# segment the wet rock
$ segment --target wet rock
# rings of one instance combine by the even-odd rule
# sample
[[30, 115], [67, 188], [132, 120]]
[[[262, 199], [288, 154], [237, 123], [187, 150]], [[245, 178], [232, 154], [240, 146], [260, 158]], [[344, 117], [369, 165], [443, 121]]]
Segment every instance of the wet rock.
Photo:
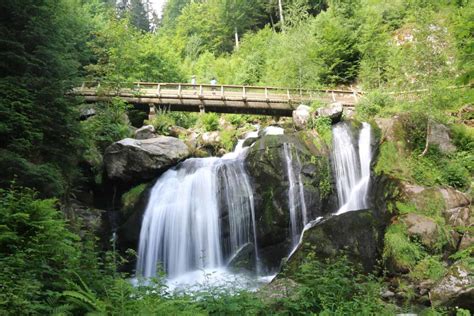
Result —
[[141, 140], [126, 138], [111, 145], [105, 150], [104, 163], [108, 177], [114, 180], [120, 180], [124, 182], [140, 182], [152, 179], [169, 168], [190, 155], [188, 147], [180, 140], [176, 138], [165, 136], [159, 136], [159, 137]]
[[80, 111], [80, 120], [87, 120], [88, 118], [93, 116], [96, 115], [96, 110], [92, 108], [85, 108]]
[[293, 111], [292, 115], [293, 117], [293, 121], [296, 128], [301, 130], [305, 128], [308, 122], [311, 117], [311, 109], [310, 107], [303, 104], [302, 104], [297, 107], [297, 109]]
[[232, 268], [237, 269], [253, 270], [255, 265], [255, 248], [253, 243], [246, 243], [239, 249], [235, 253], [228, 261], [228, 266]]
[[456, 151], [456, 147], [452, 142], [449, 133], [449, 128], [442, 124], [437, 123], [431, 120], [430, 123], [430, 128], [428, 129], [428, 133], [427, 137], [429, 144], [433, 145], [437, 145], [442, 153], [451, 153]]
[[335, 102], [325, 107], [320, 108], [317, 110], [318, 114], [318, 116], [323, 117], [329, 117], [333, 123], [336, 123], [340, 121], [342, 117], [343, 111], [343, 104], [339, 102]]
[[255, 213], [259, 253], [259, 257], [262, 262], [262, 266], [269, 267], [269, 271], [279, 268], [281, 258], [287, 256], [290, 250], [291, 241], [288, 196], [289, 185], [287, 171], [287, 164], [284, 154], [284, 146], [289, 146], [293, 159], [295, 174], [301, 173], [301, 179], [304, 186], [305, 203], [308, 211], [308, 218], [312, 219], [335, 210], [336, 206], [335, 196], [330, 192], [321, 192], [320, 183], [332, 183], [332, 177], [330, 172], [329, 151], [323, 144], [318, 149], [312, 141], [319, 136], [305, 132], [299, 134], [277, 135], [266, 135], [260, 138], [250, 149], [245, 161], [247, 170], [254, 189]]
[[157, 136], [155, 133], [155, 128], [151, 125], [146, 125], [138, 129], [134, 132], [134, 138], [137, 139], [141, 140], [153, 138]]
[[429, 295], [431, 302], [433, 306], [445, 306], [465, 308], [470, 310], [474, 310], [474, 273], [472, 263], [459, 261], [452, 265], [447, 273], [435, 286], [430, 292]]
[[407, 231], [410, 236], [416, 236], [421, 240], [422, 244], [430, 248], [434, 248], [439, 238], [440, 234], [439, 228], [435, 221], [430, 218], [420, 215], [411, 213], [403, 215], [400, 219], [407, 227]]
[[[359, 264], [368, 272], [373, 270], [382, 251], [383, 247], [384, 230], [388, 222], [386, 217], [376, 211], [370, 210], [362, 210], [344, 213], [340, 215], [331, 215], [311, 228], [305, 231], [302, 241], [294, 253], [288, 260], [286, 265], [287, 273], [291, 273], [295, 272], [308, 253], [312, 251], [311, 245], [317, 245], [316, 256], [319, 258], [329, 258], [338, 256], [343, 250], [347, 255], [350, 260]], [[343, 228], [344, 233], [340, 233]]]

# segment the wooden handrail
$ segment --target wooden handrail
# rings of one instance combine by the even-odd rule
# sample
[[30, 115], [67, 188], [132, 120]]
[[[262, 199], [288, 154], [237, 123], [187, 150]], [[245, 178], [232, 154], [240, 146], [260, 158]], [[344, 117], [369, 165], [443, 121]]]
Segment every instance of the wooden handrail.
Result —
[[[256, 90], [262, 91], [262, 93], [268, 94], [269, 91], [277, 91], [286, 92], [284, 91], [292, 92], [297, 95], [310, 94], [317, 92], [324, 93], [331, 92], [339, 94], [347, 94], [353, 95], [355, 91], [351, 90], [331, 89], [302, 89], [294, 88], [276, 87], [260, 86], [238, 85], [220, 85], [202, 84], [180, 83], [168, 83], [146, 82], [121, 82], [123, 83], [115, 82], [107, 82], [105, 81], [101, 84], [106, 85], [108, 84], [116, 86], [123, 86], [125, 89], [129, 86], [135, 86], [139, 89], [150, 87], [154, 88], [158, 86], [165, 87], [196, 87], [211, 88], [238, 89], [242, 90], [244, 86], [247, 91], [251, 90], [255, 91]], [[87, 81], [83, 83], [85, 87], [96, 87], [100, 86], [101, 81]], [[357, 94], [364, 94], [360, 91], [356, 91]]]

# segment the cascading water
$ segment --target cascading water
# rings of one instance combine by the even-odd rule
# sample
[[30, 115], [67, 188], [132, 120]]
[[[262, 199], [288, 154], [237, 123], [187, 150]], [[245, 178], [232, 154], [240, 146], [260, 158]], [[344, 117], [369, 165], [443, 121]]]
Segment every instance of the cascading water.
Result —
[[340, 207], [337, 214], [341, 214], [348, 211], [367, 208], [367, 196], [370, 179], [371, 149], [371, 129], [369, 123], [362, 123], [362, 128], [359, 133], [358, 146], [354, 147], [354, 138], [350, 126], [344, 123], [340, 123], [333, 127], [333, 151], [332, 158], [339, 204]]
[[[288, 191], [288, 200], [290, 215], [290, 229], [292, 244], [293, 247], [297, 245], [303, 228], [308, 222], [306, 205], [304, 195], [304, 189], [300, 170], [301, 166], [300, 160], [296, 152], [296, 161], [293, 160], [290, 143], [283, 143], [283, 151], [286, 164], [287, 175], [289, 184]], [[294, 163], [296, 163], [296, 167], [295, 169]], [[297, 172], [298, 176], [295, 176]]]
[[[152, 189], [142, 224], [138, 253], [137, 274], [146, 278], [156, 276], [157, 267], [160, 263], [170, 279], [174, 278], [195, 270], [224, 267], [226, 262], [224, 248], [230, 249], [231, 255], [245, 244], [250, 243], [254, 244], [256, 257], [255, 220], [252, 189], [243, 164], [243, 155], [245, 151], [239, 146], [240, 153], [235, 152], [221, 158], [213, 158], [189, 159], [180, 164], [177, 168], [169, 170], [160, 177]], [[220, 217], [222, 209], [228, 209], [229, 245], [223, 245]]]

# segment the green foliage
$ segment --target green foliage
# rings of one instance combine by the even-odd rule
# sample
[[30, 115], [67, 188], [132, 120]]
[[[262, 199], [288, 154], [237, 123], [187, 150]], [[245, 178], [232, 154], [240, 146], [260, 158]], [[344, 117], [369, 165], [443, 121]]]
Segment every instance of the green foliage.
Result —
[[5, 190], [0, 190], [0, 282], [2, 286], [0, 293], [0, 310], [3, 315], [34, 314], [48, 314], [51, 307], [44, 303], [49, 299], [55, 300], [66, 286], [66, 280], [78, 267], [79, 253], [75, 246], [78, 237], [67, 230], [66, 225], [60, 213], [56, 208], [57, 201], [52, 199], [44, 200], [36, 199], [34, 192], [28, 189], [16, 188]]
[[202, 127], [206, 132], [215, 131], [219, 130], [219, 116], [215, 113], [206, 113], [201, 115], [200, 114], [198, 125]]
[[293, 298], [287, 298], [282, 301], [282, 312], [294, 315], [305, 314], [309, 312], [324, 315], [352, 315], [356, 314], [367, 315], [371, 314], [386, 315], [391, 314], [391, 310], [379, 300], [380, 289], [379, 284], [373, 276], [362, 274], [357, 266], [355, 266], [344, 256], [334, 259], [328, 259], [325, 261], [319, 261], [314, 253], [310, 253], [298, 270], [294, 279], [301, 285], [296, 294]]
[[315, 129], [326, 144], [331, 145], [332, 143], [332, 123], [330, 118], [328, 117], [315, 117], [317, 118], [312, 118], [308, 125], [309, 128]]
[[134, 187], [122, 195], [122, 209], [130, 211], [136, 204], [139, 200], [143, 193], [147, 187], [147, 184], [141, 184]]
[[129, 136], [131, 133], [126, 111], [128, 107], [126, 103], [117, 98], [112, 100], [111, 102], [100, 103], [96, 105], [96, 115], [83, 122], [82, 123], [83, 129], [87, 139], [90, 141], [89, 149], [96, 145], [102, 154], [105, 151], [106, 147], [114, 142]]
[[426, 280], [428, 279], [435, 282], [439, 280], [439, 279], [445, 275], [446, 269], [442, 262], [441, 256], [427, 256], [418, 262], [418, 263], [410, 273], [410, 277], [420, 281]]
[[410, 270], [414, 268], [416, 264], [423, 256], [423, 251], [419, 245], [410, 241], [407, 235], [407, 230], [404, 224], [398, 223], [389, 226], [384, 237], [384, 243], [383, 258], [387, 266], [395, 268], [397, 270]]
[[171, 127], [176, 125], [176, 123], [173, 117], [169, 113], [171, 112], [167, 112], [166, 109], [160, 109], [162, 108], [158, 109], [154, 117], [151, 121], [145, 121], [146, 124], [149, 124], [153, 126], [158, 134], [165, 135], [169, 135], [170, 129]]
[[222, 145], [225, 150], [229, 152], [233, 150], [235, 142], [237, 140], [235, 131], [231, 130], [225, 130], [221, 132], [220, 131], [220, 136]]
[[179, 126], [185, 128], [189, 128], [194, 127], [198, 120], [198, 114], [194, 113], [180, 112], [169, 112], [168, 115], [170, 117], [174, 120], [176, 126]]

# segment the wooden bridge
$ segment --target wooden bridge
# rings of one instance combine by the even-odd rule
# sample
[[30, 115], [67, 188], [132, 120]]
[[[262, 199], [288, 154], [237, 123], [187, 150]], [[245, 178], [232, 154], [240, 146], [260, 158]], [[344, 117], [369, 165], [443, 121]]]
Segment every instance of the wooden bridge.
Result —
[[252, 114], [280, 116], [292, 116], [292, 111], [302, 104], [308, 104], [317, 100], [324, 103], [340, 102], [346, 106], [355, 106], [361, 94], [357, 91], [341, 90], [313, 90], [231, 85], [186, 84], [182, 83], [160, 83], [138, 82], [130, 84], [110, 84], [90, 83], [86, 82], [80, 87], [73, 89], [73, 94], [84, 97], [85, 101], [91, 103], [110, 100], [113, 98], [118, 97], [129, 103], [134, 104], [148, 105], [150, 109], [149, 116], [153, 117], [156, 112], [156, 108], [161, 108], [172, 111], [210, 112]]

